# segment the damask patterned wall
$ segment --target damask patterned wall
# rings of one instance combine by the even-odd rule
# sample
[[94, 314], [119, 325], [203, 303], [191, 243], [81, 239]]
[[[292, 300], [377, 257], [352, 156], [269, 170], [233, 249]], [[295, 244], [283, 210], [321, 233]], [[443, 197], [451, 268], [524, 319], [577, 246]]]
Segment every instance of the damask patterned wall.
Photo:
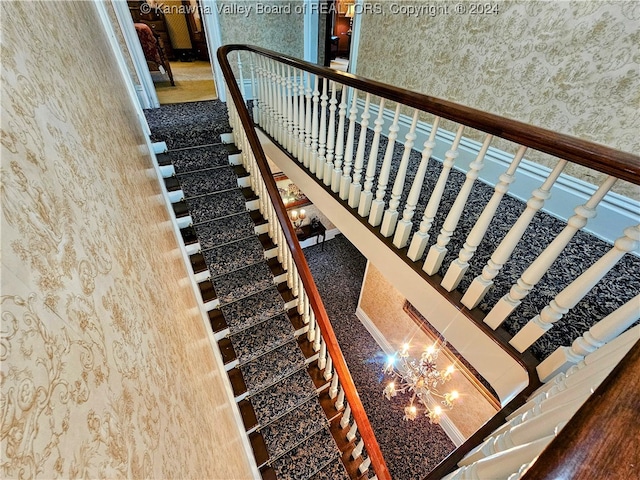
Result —
[[[640, 151], [640, 81], [640, 58], [638, 54], [640, 11], [640, 1], [538, 1], [532, 0], [477, 2], [431, 2], [417, 1], [376, 2], [384, 7], [381, 13], [363, 14], [357, 73], [378, 80], [603, 144], [629, 152]], [[471, 13], [471, 4], [497, 7], [483, 10], [489, 13]], [[455, 13], [456, 4], [466, 5], [466, 14]]]
[[202, 478], [214, 479], [251, 478], [219, 372], [182, 263], [139, 126], [92, 2], [2, 2], [2, 108], [1, 133], [2, 323], [0, 344], [1, 430], [0, 478]]

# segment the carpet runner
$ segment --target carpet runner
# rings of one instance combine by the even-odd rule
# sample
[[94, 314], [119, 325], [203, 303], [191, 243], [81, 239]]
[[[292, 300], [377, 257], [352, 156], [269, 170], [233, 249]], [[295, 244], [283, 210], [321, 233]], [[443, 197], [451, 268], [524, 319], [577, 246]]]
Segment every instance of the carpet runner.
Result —
[[270, 467], [278, 480], [301, 480], [328, 474], [337, 479], [349, 478], [340, 458], [341, 454], [328, 428], [329, 422], [319, 402], [319, 394], [307, 370], [307, 361], [297, 342], [292, 321], [285, 311], [285, 302], [275, 285], [273, 273], [265, 258], [265, 251], [255, 231], [255, 224], [247, 211], [246, 199], [238, 185], [238, 178], [229, 162], [229, 148], [212, 142], [220, 142], [219, 134], [230, 130], [226, 121], [226, 109], [221, 116], [219, 102], [204, 109], [220, 121], [213, 124], [207, 119], [203, 127], [193, 128], [193, 122], [199, 123], [205, 116], [196, 115], [190, 119], [176, 104], [148, 113], [154, 140], [166, 142], [169, 147], [168, 157], [177, 173], [171, 181], [177, 182], [188, 208], [183, 215], [191, 217], [190, 235], [196, 234], [187, 243], [197, 243], [209, 273], [228, 331], [228, 335], [246, 391], [241, 397], [251, 403], [267, 448], [269, 460], [261, 468]]

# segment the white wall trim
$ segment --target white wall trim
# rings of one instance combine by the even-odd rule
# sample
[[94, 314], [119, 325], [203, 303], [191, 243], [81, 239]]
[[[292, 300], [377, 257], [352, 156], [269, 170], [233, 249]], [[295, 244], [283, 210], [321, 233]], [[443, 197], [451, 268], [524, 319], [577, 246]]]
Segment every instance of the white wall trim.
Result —
[[364, 14], [364, 6], [363, 4], [364, 0], [355, 0], [355, 15], [353, 19], [351, 40], [349, 62], [347, 72], [356, 74], [357, 63], [359, 48], [361, 32], [362, 18]]
[[[360, 306], [360, 300], [359, 302], [355, 314], [362, 324], [372, 336], [386, 355], [393, 355], [395, 351], [374, 323], [367, 314]], [[440, 417], [440, 426], [445, 432], [456, 446], [460, 446], [466, 439], [447, 415], [443, 412]], [[367, 262], [367, 271], [368, 269], [369, 262]], [[382, 387], [380, 392], [382, 395]]]
[[303, 6], [304, 10], [304, 60], [313, 63], [317, 63], [318, 59], [318, 39], [319, 33], [318, 29], [319, 19], [319, 4], [320, 0], [304, 0]]
[[217, 50], [222, 45], [217, 0], [200, 0], [201, 8], [201, 16], [209, 53], [210, 62], [212, 66], [217, 93], [219, 100], [226, 102], [226, 89], [223, 75], [217, 59]]
[[[620, 236], [626, 227], [640, 223], [640, 203], [624, 196], [610, 192], [603, 199], [597, 209], [598, 215], [589, 221], [584, 230], [607, 242], [612, 243]], [[546, 202], [543, 211], [565, 221], [573, 215], [575, 207], [582, 204], [597, 190], [596, 186], [562, 173], [553, 188], [551, 196]], [[533, 162], [523, 159], [515, 175], [516, 179], [507, 194], [526, 202], [531, 196], [532, 191], [540, 186], [547, 177], [551, 169]], [[480, 171], [479, 178], [493, 187], [498, 182], [498, 178], [508, 167], [515, 152], [510, 154], [496, 148], [490, 147], [485, 157], [485, 167]], [[476, 158], [482, 144], [464, 137], [460, 143], [458, 156], [454, 168], [466, 174], [470, 163]], [[456, 134], [439, 128], [436, 137], [436, 144], [432, 156], [442, 162]], [[425, 122], [419, 122], [416, 131], [415, 149], [421, 150], [431, 131], [431, 125]], [[404, 137], [409, 130], [412, 118], [401, 113], [399, 120], [398, 142], [404, 142]], [[385, 122], [385, 127], [392, 122], [394, 111], [385, 108], [383, 115]], [[373, 118], [378, 112], [378, 106], [371, 104], [369, 109]], [[364, 107], [364, 101], [358, 99], [359, 117]], [[420, 216], [422, 211], [415, 214]]]
[[129, 49], [129, 54], [141, 84], [137, 85], [140, 95], [139, 95], [142, 108], [159, 108], [159, 102], [148, 66], [134, 26], [127, 2], [123, 0], [112, 0], [112, 4], [128, 49]]

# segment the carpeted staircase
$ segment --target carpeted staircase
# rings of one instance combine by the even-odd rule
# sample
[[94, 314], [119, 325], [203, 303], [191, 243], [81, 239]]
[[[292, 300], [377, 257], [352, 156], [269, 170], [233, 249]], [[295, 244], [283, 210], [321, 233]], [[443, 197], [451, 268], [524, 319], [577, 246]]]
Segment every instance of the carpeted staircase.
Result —
[[[225, 107], [218, 102], [203, 102], [201, 106], [209, 116], [206, 123], [180, 116], [179, 108], [171, 106], [147, 112], [153, 126], [166, 123], [167, 127], [153, 127], [154, 140], [165, 140], [170, 150], [157, 158], [163, 168], [173, 166], [175, 175], [165, 180], [168, 189], [179, 201], [173, 205], [188, 250], [194, 252], [191, 261], [205, 303], [210, 309], [210, 318], [257, 461], [264, 478], [291, 479], [330, 479], [349, 478], [341, 460], [341, 453], [329, 429], [330, 421], [319, 401], [329, 385], [323, 378], [316, 364], [317, 355], [306, 339], [304, 327], [295, 307], [295, 298], [280, 277], [285, 272], [275, 258], [274, 246], [264, 231], [264, 220], [258, 212], [249, 210], [255, 197], [246, 184], [246, 173], [241, 166], [229, 164], [237, 152], [234, 147], [220, 143], [220, 134], [230, 130], [224, 116], [218, 116], [215, 109]], [[212, 115], [221, 119], [214, 126], [209, 122]], [[200, 127], [194, 128], [194, 120]]]

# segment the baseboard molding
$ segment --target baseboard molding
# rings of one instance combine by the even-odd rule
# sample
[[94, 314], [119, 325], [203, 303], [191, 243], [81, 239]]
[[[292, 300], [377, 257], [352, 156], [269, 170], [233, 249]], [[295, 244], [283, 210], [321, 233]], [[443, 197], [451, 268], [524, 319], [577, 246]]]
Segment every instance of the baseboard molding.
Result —
[[[622, 233], [625, 228], [640, 223], [640, 202], [611, 192], [603, 198], [597, 209], [598, 215], [589, 221], [584, 230], [609, 243], [613, 243]], [[551, 196], [546, 202], [543, 211], [565, 221], [573, 215], [575, 207], [582, 204], [597, 190], [596, 186], [562, 173], [551, 190]], [[522, 201], [526, 202], [531, 196], [532, 191], [540, 186], [550, 173], [551, 169], [533, 162], [523, 159], [515, 175], [515, 180], [511, 185], [508, 194]], [[512, 160], [514, 152], [510, 154], [490, 146], [485, 157], [485, 165], [479, 174], [479, 179], [492, 186], [496, 185], [501, 174], [505, 172]], [[463, 137], [458, 148], [459, 153], [454, 168], [466, 174], [469, 165], [476, 157], [482, 145], [478, 142]], [[436, 145], [431, 156], [442, 162], [455, 137], [455, 133], [439, 128], [436, 137]], [[424, 122], [418, 122], [414, 148], [420, 151], [431, 132], [431, 124]], [[402, 143], [411, 126], [412, 118], [402, 113], [399, 117], [398, 141]], [[383, 115], [385, 128], [391, 123], [395, 112], [385, 108]], [[377, 105], [370, 105], [370, 118], [376, 118], [379, 110]], [[364, 108], [364, 100], [358, 99], [359, 116]]]
[[[357, 317], [381, 348], [386, 355], [391, 355], [395, 353], [395, 350], [389, 343], [368, 315], [358, 306], [355, 313]], [[443, 413], [440, 418], [440, 425], [451, 440], [458, 448], [466, 439], [447, 415]], [[379, 393], [382, 394], [382, 389]]]

